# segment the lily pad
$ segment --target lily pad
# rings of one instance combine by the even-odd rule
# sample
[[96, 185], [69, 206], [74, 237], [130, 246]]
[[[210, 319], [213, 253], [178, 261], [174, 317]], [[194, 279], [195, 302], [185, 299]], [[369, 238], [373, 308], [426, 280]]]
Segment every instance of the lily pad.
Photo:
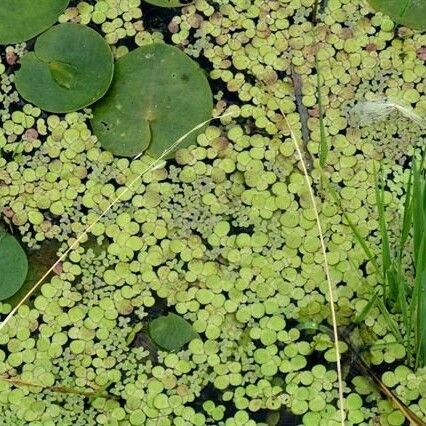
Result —
[[112, 81], [114, 65], [112, 52], [102, 36], [92, 29], [83, 25], [67, 23], [54, 26], [37, 39], [34, 51], [23, 56], [21, 60], [21, 68], [16, 74], [16, 88], [20, 95], [26, 100], [49, 112], [62, 113], [74, 111], [92, 104], [104, 95], [108, 89]]
[[176, 7], [184, 6], [193, 3], [193, 1], [189, 1], [169, 0], [145, 0], [145, 2], [156, 6], [169, 8]]
[[176, 351], [182, 348], [182, 347], [193, 339], [198, 337], [198, 335], [193, 329], [190, 323], [180, 316], [170, 312], [167, 316], [162, 316], [153, 320], [150, 324], [149, 328], [150, 336], [157, 345], [166, 350], [171, 351]]
[[[60, 247], [60, 243], [53, 241], [45, 241], [39, 249], [29, 252], [27, 257], [28, 261], [28, 271], [24, 283], [17, 292], [4, 301], [13, 307], [17, 305], [33, 287], [45, 274], [57, 260], [57, 253]], [[44, 280], [47, 282], [56, 274], [52, 273]], [[40, 290], [41, 286], [37, 289]]]
[[[153, 157], [157, 158], [168, 148], [182, 136], [201, 123], [211, 117], [213, 102], [211, 90], [205, 74], [198, 64], [177, 48], [160, 43], [138, 48], [117, 61], [114, 78], [109, 92], [101, 101], [94, 106], [92, 124], [94, 131], [104, 148], [116, 155], [130, 157], [145, 151]], [[179, 147], [188, 146], [195, 142], [197, 133], [193, 131]]]
[[0, 300], [4, 300], [15, 294], [20, 289], [24, 282], [28, 272], [28, 263], [26, 254], [15, 237], [6, 232], [3, 228], [0, 227], [0, 296]]
[[377, 10], [387, 14], [393, 20], [398, 23], [414, 29], [422, 30], [426, 29], [426, 0], [369, 0], [370, 4]]
[[21, 42], [28, 40], [43, 32], [53, 25], [69, 4], [69, 0], [0, 0], [0, 44], [9, 44]]

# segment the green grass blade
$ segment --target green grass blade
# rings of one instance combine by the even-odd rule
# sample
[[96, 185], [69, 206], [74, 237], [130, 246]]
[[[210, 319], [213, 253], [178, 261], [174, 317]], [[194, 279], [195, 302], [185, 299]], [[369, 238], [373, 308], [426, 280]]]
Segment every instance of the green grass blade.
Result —
[[384, 297], [385, 303], [388, 302], [388, 296], [387, 292], [389, 288], [391, 299], [396, 300], [398, 296], [398, 291], [397, 284], [393, 278], [395, 277], [391, 273], [392, 263], [388, 232], [385, 214], [384, 193], [383, 177], [381, 172], [378, 173], [374, 165], [374, 174], [375, 188], [376, 202], [379, 219], [379, 230], [381, 238], [382, 268], [384, 280]]
[[[406, 189], [406, 194], [404, 202], [403, 219], [402, 218], [401, 233], [399, 247], [399, 258], [402, 259], [403, 252], [408, 238], [411, 227], [412, 221], [412, 188], [413, 172], [413, 168], [411, 168], [409, 178]], [[401, 259], [398, 263], [401, 264]]]
[[321, 168], [325, 165], [327, 160], [329, 147], [325, 128], [324, 117], [324, 110], [321, 89], [320, 72], [317, 57], [316, 59], [317, 84], [317, 95], [319, 111], [320, 133], [319, 161]]
[[425, 184], [426, 184], [424, 176], [422, 172], [419, 168], [416, 163], [413, 163], [413, 225], [414, 261], [416, 266], [419, 265], [419, 258], [421, 251], [421, 246], [423, 243], [425, 237], [424, 233], [425, 233], [426, 218], [425, 217], [426, 213]]
[[423, 161], [418, 165], [413, 161], [413, 237], [413, 251], [415, 267], [415, 279], [411, 309], [411, 317], [415, 324], [416, 367], [426, 365], [426, 237], [425, 233], [426, 227], [426, 181], [423, 169]]
[[[383, 279], [382, 271], [376, 261], [375, 256], [370, 249], [367, 244], [367, 243], [361, 234], [358, 228], [350, 219], [346, 212], [344, 211], [340, 201], [340, 198], [335, 189], [331, 185], [327, 184], [327, 189], [334, 200], [339, 207], [341, 211], [343, 216], [351, 229], [352, 233], [353, 233], [356, 240], [363, 250], [366, 256], [370, 262], [373, 266], [377, 274]], [[326, 181], [326, 179], [323, 180]]]
[[[384, 317], [388, 326], [389, 330], [391, 331], [398, 343], [403, 344], [404, 340], [399, 330], [397, 323], [393, 319], [387, 308], [378, 294], [375, 292], [370, 300], [360, 313], [354, 320], [354, 323], [359, 323], [363, 321], [368, 314], [371, 309], [376, 305]], [[360, 280], [364, 282], [366, 286], [370, 285], [364, 276], [360, 275]], [[354, 270], [358, 271], [357, 267], [352, 260], [349, 260]]]
[[[416, 279], [416, 290], [418, 291], [417, 302], [416, 346], [416, 367], [422, 367], [426, 366], [426, 268], [417, 274]], [[426, 250], [424, 250], [424, 255], [426, 255]], [[424, 249], [426, 247], [424, 243], [423, 245]]]
[[391, 315], [385, 305], [382, 299], [378, 297], [376, 302], [378, 307], [380, 311], [384, 317], [390, 330], [398, 342], [402, 344], [404, 340], [400, 332], [397, 324], [393, 319]]
[[398, 298], [398, 305], [403, 317], [405, 327], [409, 335], [411, 327], [410, 324], [410, 317], [408, 300], [408, 284], [404, 278], [403, 263], [403, 255], [410, 232], [412, 228], [413, 207], [412, 202], [412, 190], [413, 168], [411, 168], [408, 182], [406, 188], [406, 194], [404, 202], [403, 215], [401, 226], [401, 232], [398, 251], [397, 268], [396, 275], [397, 273], [396, 279], [400, 284]]
[[378, 298], [377, 294], [374, 294], [373, 296], [361, 311], [353, 320], [354, 325], [355, 324], [359, 324], [364, 321], [367, 316], [373, 307], [377, 304], [377, 300]]
[[407, 331], [407, 337], [409, 338], [410, 334], [409, 330], [411, 330], [410, 307], [408, 301], [408, 286], [406, 281], [404, 277], [400, 274], [397, 279], [398, 280], [399, 288], [398, 297], [396, 302], [402, 315], [403, 323], [404, 321], [404, 326]]

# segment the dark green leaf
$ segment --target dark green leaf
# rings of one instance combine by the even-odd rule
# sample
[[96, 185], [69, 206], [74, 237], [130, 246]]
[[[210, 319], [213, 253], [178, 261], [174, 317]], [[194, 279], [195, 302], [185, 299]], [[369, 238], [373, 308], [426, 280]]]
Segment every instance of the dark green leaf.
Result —
[[16, 74], [16, 86], [19, 93], [23, 98], [46, 111], [60, 113], [78, 110], [91, 104], [103, 96], [111, 84], [114, 66], [112, 53], [108, 45], [99, 33], [86, 26], [75, 24], [61, 24], [52, 28], [38, 38], [34, 51], [25, 55], [21, 60], [21, 68]]
[[9, 44], [21, 42], [28, 40], [32, 38], [46, 30], [56, 22], [59, 16], [69, 4], [69, 0], [0, 0], [0, 44]]
[[422, 30], [426, 29], [426, 0], [368, 0], [375, 9], [384, 13], [391, 17], [397, 23], [416, 29]]
[[[384, 185], [382, 172], [377, 173], [375, 165], [374, 166], [375, 194], [379, 220], [379, 230], [381, 238], [382, 265], [383, 271], [382, 273], [384, 278], [384, 300], [387, 301], [388, 296], [388, 291], [396, 298], [398, 294], [398, 289], [391, 271], [392, 267], [392, 262], [389, 238], [385, 214], [384, 191]], [[389, 273], [389, 277], [386, 275]]]
[[406, 193], [404, 202], [404, 206], [402, 222], [401, 227], [401, 235], [399, 245], [399, 264], [403, 263], [401, 259], [402, 259], [403, 253], [409, 234], [411, 228], [413, 212], [412, 211], [413, 206], [412, 205], [412, 190], [413, 170], [413, 166], [410, 171], [409, 179], [406, 188]]
[[[16, 306], [51, 267], [56, 261], [58, 257], [57, 252], [60, 246], [61, 245], [57, 242], [48, 241], [43, 243], [39, 249], [29, 252], [28, 257], [28, 272], [24, 282], [20, 289], [12, 296], [5, 301], [12, 306]], [[48, 281], [50, 277], [54, 275], [53, 273], [44, 281]]]
[[23, 284], [27, 275], [28, 269], [28, 263], [26, 254], [15, 237], [7, 233], [0, 227], [0, 300], [5, 300], [17, 292]]
[[377, 294], [374, 294], [358, 315], [353, 319], [353, 323], [358, 324], [362, 323], [365, 319], [371, 310], [373, 306], [375, 306], [377, 302], [377, 298], [378, 298]]
[[[92, 123], [94, 131], [104, 148], [116, 155], [132, 157], [145, 151], [150, 155], [157, 158], [182, 136], [202, 122], [210, 118], [213, 106], [212, 94], [207, 79], [198, 64], [177, 48], [161, 43], [138, 48], [117, 61], [113, 83], [106, 97], [96, 104], [93, 111]], [[195, 142], [197, 134], [193, 132], [179, 147], [188, 146]]]
[[180, 316], [173, 313], [171, 313], [166, 316], [162, 316], [153, 320], [150, 324], [149, 329], [150, 335], [156, 344], [162, 348], [169, 351], [176, 351], [182, 348], [187, 343], [199, 336], [193, 329], [190, 323]]
[[[417, 307], [417, 331], [416, 335], [417, 357], [416, 364], [420, 367], [426, 367], [426, 268], [422, 271], [417, 271], [416, 282], [416, 287], [418, 291], [419, 295]], [[426, 250], [424, 250], [424, 254], [426, 257]]]

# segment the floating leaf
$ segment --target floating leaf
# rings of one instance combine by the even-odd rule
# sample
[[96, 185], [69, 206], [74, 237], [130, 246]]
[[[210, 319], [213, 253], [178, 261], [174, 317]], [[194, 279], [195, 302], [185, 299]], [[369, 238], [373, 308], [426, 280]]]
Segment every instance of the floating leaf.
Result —
[[9, 44], [21, 42], [28, 40], [32, 38], [46, 30], [56, 22], [60, 14], [65, 10], [69, 3], [69, 0], [0, 0], [0, 44]]
[[[114, 79], [107, 96], [94, 106], [92, 124], [94, 131], [104, 148], [116, 155], [130, 157], [145, 151], [153, 157], [158, 157], [180, 137], [211, 116], [213, 105], [212, 94], [207, 79], [199, 65], [177, 48], [162, 43], [140, 47], [118, 60], [116, 64]], [[193, 132], [180, 147], [194, 143], [197, 135]]]
[[145, 0], [145, 2], [156, 6], [169, 8], [176, 7], [184, 6], [193, 3], [193, 1], [189, 1], [169, 0]]
[[[30, 251], [28, 254], [28, 272], [24, 282], [20, 289], [11, 297], [7, 298], [6, 303], [10, 304], [13, 307], [17, 305], [40, 279], [51, 267], [57, 259], [57, 253], [60, 247], [60, 243], [53, 241], [45, 241], [38, 250]], [[47, 277], [46, 282], [54, 275], [54, 272]]]
[[151, 337], [157, 345], [166, 350], [171, 351], [176, 351], [182, 348], [187, 343], [199, 336], [193, 329], [190, 323], [180, 316], [170, 312], [168, 315], [157, 318], [150, 323], [149, 330]]
[[395, 22], [412, 28], [422, 30], [426, 29], [426, 0], [369, 0], [370, 4], [377, 10], [389, 15]]
[[24, 283], [28, 270], [28, 263], [26, 255], [16, 238], [9, 234], [2, 228], [0, 226], [0, 300], [7, 299], [18, 291]]
[[102, 36], [92, 29], [82, 25], [68, 23], [54, 26], [37, 39], [34, 52], [26, 54], [21, 60], [21, 68], [16, 74], [16, 87], [20, 95], [26, 100], [46, 111], [60, 113], [74, 111], [90, 105], [104, 95], [111, 84], [114, 66], [112, 52]]

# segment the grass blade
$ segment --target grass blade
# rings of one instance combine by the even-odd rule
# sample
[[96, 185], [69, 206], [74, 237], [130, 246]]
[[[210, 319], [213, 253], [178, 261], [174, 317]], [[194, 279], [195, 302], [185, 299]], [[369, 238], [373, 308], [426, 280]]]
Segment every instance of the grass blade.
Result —
[[377, 305], [380, 311], [385, 318], [386, 321], [388, 326], [392, 333], [399, 343], [403, 344], [404, 340], [400, 332], [397, 324], [393, 319], [387, 308], [383, 302], [382, 298], [377, 298]]
[[411, 316], [413, 323], [415, 322], [416, 367], [426, 365], [426, 237], [425, 233], [426, 223], [426, 181], [423, 169], [423, 161], [418, 165], [413, 161], [413, 213], [412, 217], [413, 225], [413, 251], [415, 267], [415, 278], [411, 308]]
[[[416, 279], [417, 301], [417, 313], [416, 336], [416, 368], [426, 366], [426, 268], [417, 274]], [[424, 255], [426, 255], [426, 245], [423, 244]]]
[[388, 301], [388, 290], [390, 290], [389, 299], [396, 300], [398, 296], [398, 288], [394, 278], [395, 278], [395, 274], [392, 273], [392, 263], [388, 232], [385, 214], [384, 189], [383, 177], [381, 171], [378, 173], [374, 164], [375, 194], [379, 220], [379, 230], [382, 242], [381, 241], [382, 263], [383, 287], [383, 295], [385, 303]]
[[316, 59], [317, 85], [317, 94], [319, 111], [320, 133], [319, 159], [320, 166], [323, 168], [326, 162], [328, 155], [328, 148], [329, 150], [325, 127], [324, 118], [324, 113], [323, 102], [321, 92], [320, 72], [317, 57]]
[[422, 165], [421, 163], [419, 167], [416, 163], [413, 163], [413, 238], [414, 248], [413, 246], [414, 255], [414, 259], [416, 267], [420, 266], [422, 270], [422, 267], [426, 262], [423, 258], [423, 263], [419, 263], [419, 259], [423, 253], [421, 247], [424, 242], [426, 222], [426, 193], [425, 189], [426, 181], [423, 173], [421, 169]]
[[[399, 247], [399, 252], [398, 254], [399, 258], [402, 259], [403, 252], [408, 238], [411, 227], [412, 219], [412, 188], [413, 172], [413, 168], [411, 168], [409, 178], [406, 189], [406, 194], [404, 204], [403, 216], [401, 229], [401, 233]], [[400, 260], [398, 265], [401, 265], [401, 260]]]
[[372, 308], [377, 304], [377, 300], [378, 298], [377, 294], [374, 294], [373, 296], [365, 306], [362, 310], [352, 321], [355, 324], [359, 324], [364, 321], [367, 316]]
[[[338, 196], [337, 192], [331, 185], [327, 184], [327, 190], [341, 210], [343, 216], [351, 229], [352, 233], [353, 233], [356, 240], [363, 250], [366, 256], [370, 262], [373, 266], [376, 272], [382, 279], [382, 272], [377, 262], [376, 261], [375, 256], [370, 249], [367, 244], [364, 238], [361, 234], [358, 228], [350, 219], [348, 214], [344, 210], [341, 204], [339, 194]], [[326, 182], [328, 180], [322, 179]], [[326, 176], [323, 174], [324, 178]]]

